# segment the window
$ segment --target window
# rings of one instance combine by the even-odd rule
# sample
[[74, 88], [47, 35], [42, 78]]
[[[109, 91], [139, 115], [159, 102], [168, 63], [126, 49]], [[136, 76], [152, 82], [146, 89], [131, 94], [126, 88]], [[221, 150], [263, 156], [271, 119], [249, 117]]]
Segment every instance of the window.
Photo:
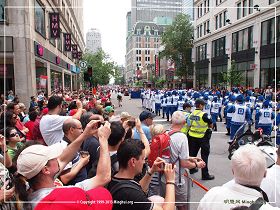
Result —
[[199, 10], [200, 12], [199, 7], [198, 5], [197, 11], [197, 15], [198, 19], [200, 17]]
[[215, 40], [212, 42], [212, 57], [216, 57], [220, 56], [225, 55], [225, 37], [222, 37], [222, 38]]
[[206, 23], [205, 21], [203, 25], [204, 29], [204, 35], [206, 35], [206, 30], [207, 26], [206, 28]]
[[215, 28], [217, 31], [218, 27], [218, 16], [216, 16], [215, 19]]
[[241, 2], [237, 4], [237, 19], [240, 19], [241, 17]]
[[207, 24], [207, 30], [210, 31], [210, 21], [208, 19]]
[[220, 13], [219, 16], [219, 28], [223, 27], [222, 26], [222, 13]]
[[200, 7], [200, 16], [202, 16], [202, 13], [203, 9], [202, 11], [203, 4], [201, 4]]
[[247, 0], [244, 0], [243, 3], [243, 17], [247, 16], [247, 9], [248, 5], [247, 4]]
[[249, 8], [250, 6], [249, 10], [249, 14], [252, 14], [253, 12], [253, 8], [254, 4], [253, 6], [253, 0], [249, 0]]
[[227, 15], [227, 11], [224, 11], [223, 16], [223, 25], [225, 26], [226, 25]]
[[208, 3], [206, 4], [208, 5], [207, 10], [209, 13], [210, 8], [209, 4], [210, 6], [210, 0], [207, 0]]
[[232, 40], [232, 52], [236, 52], [246, 50], [253, 48], [253, 26], [250, 27], [242, 30], [241, 30], [237, 32], [233, 33]]
[[202, 23], [200, 26], [200, 37], [202, 37]]
[[204, 14], [208, 13], [207, 12], [207, 1], [205, 0], [204, 3]]
[[206, 60], [207, 48], [207, 44], [203, 44], [205, 45], [198, 46], [196, 49], [196, 59], [197, 61]]
[[197, 26], [197, 38], [199, 38], [199, 26]]
[[41, 35], [45, 37], [46, 36], [45, 31], [45, 11], [41, 5], [39, 4], [37, 0], [35, 2], [35, 28], [36, 32], [40, 33]]
[[0, 13], [0, 21], [6, 21], [7, 19], [6, 18], [7, 16], [5, 12], [7, 12], [7, 9], [4, 13], [4, 11], [6, 4], [6, 0], [0, 0], [0, 8], [1, 6]]
[[[275, 19], [276, 18], [272, 18], [266, 21], [262, 22], [261, 35], [261, 43], [262, 45], [266, 45], [275, 43], [275, 38], [276, 40], [276, 42], [280, 42], [280, 16], [279, 16]], [[275, 36], [275, 20], [276, 21], [277, 25], [276, 23], [276, 38]]]

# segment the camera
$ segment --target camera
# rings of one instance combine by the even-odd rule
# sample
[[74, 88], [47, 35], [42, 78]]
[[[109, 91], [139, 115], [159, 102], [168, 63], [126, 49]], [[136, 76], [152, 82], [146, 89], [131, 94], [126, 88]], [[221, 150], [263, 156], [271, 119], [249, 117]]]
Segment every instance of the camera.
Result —
[[127, 123], [128, 126], [132, 128], [135, 127], [136, 124], [135, 119], [130, 119]]
[[101, 127], [102, 124], [104, 127], [105, 123], [104, 122], [100, 122], [100, 120], [97, 124], [97, 128]]

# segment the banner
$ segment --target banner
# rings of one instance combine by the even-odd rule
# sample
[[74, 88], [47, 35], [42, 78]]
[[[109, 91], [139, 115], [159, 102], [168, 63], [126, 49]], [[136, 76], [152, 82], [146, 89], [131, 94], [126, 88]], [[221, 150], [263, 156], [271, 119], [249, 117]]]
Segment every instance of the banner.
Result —
[[64, 51], [71, 51], [71, 34], [69, 33], [64, 33]]
[[49, 13], [50, 23], [50, 37], [53, 38], [60, 38], [60, 26], [59, 17], [59, 13]]
[[48, 77], [44, 75], [40, 75], [40, 88], [46, 88], [47, 84], [47, 79]]
[[158, 56], [155, 55], [155, 76], [159, 76], [159, 60]]
[[82, 52], [80, 51], [78, 52], [77, 53], [77, 58], [80, 60], [82, 57]]
[[77, 45], [75, 44], [73, 44], [72, 47], [72, 56], [74, 59], [78, 58], [77, 52], [78, 53], [77, 49]]
[[175, 71], [175, 63], [173, 59], [168, 59], [167, 64], [167, 70], [170, 71]]

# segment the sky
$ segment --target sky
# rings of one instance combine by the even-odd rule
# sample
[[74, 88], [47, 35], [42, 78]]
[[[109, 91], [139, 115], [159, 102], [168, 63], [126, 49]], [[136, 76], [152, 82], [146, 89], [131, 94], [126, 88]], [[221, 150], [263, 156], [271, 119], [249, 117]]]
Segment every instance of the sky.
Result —
[[83, 10], [84, 18], [84, 38], [86, 42], [86, 32], [91, 28], [95, 28], [99, 29], [101, 33], [102, 49], [110, 56], [112, 61], [116, 62], [119, 65], [123, 65], [123, 67], [125, 63], [126, 43], [126, 16], [127, 12], [131, 10], [131, 0], [84, 0], [84, 12]]

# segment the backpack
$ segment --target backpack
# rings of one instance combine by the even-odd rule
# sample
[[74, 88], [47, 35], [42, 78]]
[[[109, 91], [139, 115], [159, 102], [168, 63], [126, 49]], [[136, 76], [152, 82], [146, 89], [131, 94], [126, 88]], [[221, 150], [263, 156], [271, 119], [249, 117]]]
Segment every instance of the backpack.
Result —
[[[100, 145], [97, 149], [97, 156], [96, 160], [92, 163], [92, 166], [88, 173], [88, 178], [92, 178], [92, 177], [96, 176], [98, 161], [99, 163], [100, 151]], [[112, 176], [118, 172], [114, 166], [116, 162], [117, 163], [118, 162], [117, 153], [116, 153], [111, 156], [110, 155], [111, 165], [111, 174]]]
[[170, 131], [170, 132], [157, 135], [151, 140], [150, 149], [151, 151], [148, 157], [148, 164], [151, 168], [153, 164], [157, 157], [160, 157], [164, 159], [169, 159], [170, 157], [170, 136], [177, 132], [181, 132], [179, 131]]
[[122, 96], [121, 95], [117, 95], [117, 99], [120, 100], [122, 99]]

